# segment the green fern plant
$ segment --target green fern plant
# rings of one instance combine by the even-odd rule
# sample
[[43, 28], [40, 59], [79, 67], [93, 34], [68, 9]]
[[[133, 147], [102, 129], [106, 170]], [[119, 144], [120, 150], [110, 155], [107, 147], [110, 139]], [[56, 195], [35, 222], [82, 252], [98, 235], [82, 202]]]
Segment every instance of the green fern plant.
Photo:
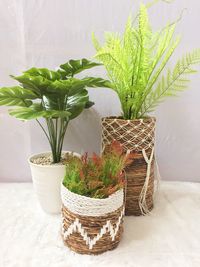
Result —
[[[60, 67], [56, 72], [45, 68], [32, 68], [26, 71], [20, 76], [10, 76], [19, 82], [19, 86], [6, 87], [0, 88], [0, 106], [13, 106], [16, 108], [9, 110], [9, 114], [21, 120], [27, 120], [36, 119], [37, 122], [42, 129], [49, 142], [51, 149], [54, 163], [60, 162], [64, 138], [69, 121], [75, 118], [86, 108], [91, 107], [94, 103], [89, 100], [87, 87], [104, 87], [109, 86], [109, 82], [103, 79], [94, 77], [87, 77], [80, 79], [73, 77], [77, 74], [87, 69], [100, 65], [100, 64], [84, 59], [79, 60], [72, 60], [60, 66]], [[46, 127], [40, 119], [41, 117], [45, 119]]]
[[148, 16], [147, 7], [141, 3], [139, 12], [134, 21], [131, 16], [128, 19], [123, 36], [115, 33], [105, 33], [105, 43], [102, 47], [93, 34], [93, 42], [97, 52], [95, 56], [105, 67], [112, 84], [112, 88], [118, 94], [121, 104], [124, 119], [136, 119], [146, 117], [148, 113], [154, 111], [157, 105], [167, 97], [176, 95], [181, 91], [187, 88], [189, 83], [188, 76], [196, 71], [193, 66], [200, 63], [200, 48], [194, 51], [185, 55], [178, 61], [173, 70], [167, 70], [165, 76], [163, 73], [166, 68], [166, 66], [180, 41], [180, 37], [174, 37], [175, 29], [177, 22], [169, 24], [164, 28], [157, 32], [153, 32], [150, 25]]

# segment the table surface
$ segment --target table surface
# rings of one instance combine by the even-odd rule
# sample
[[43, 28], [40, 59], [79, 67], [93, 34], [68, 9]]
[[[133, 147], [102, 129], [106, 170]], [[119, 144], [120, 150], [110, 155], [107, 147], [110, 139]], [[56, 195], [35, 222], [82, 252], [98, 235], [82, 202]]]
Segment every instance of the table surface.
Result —
[[60, 236], [60, 231], [61, 221], [59, 215], [47, 215], [41, 210], [33, 192], [33, 188], [31, 183], [23, 184], [0, 184], [0, 267], [109, 267], [200, 267], [200, 184], [196, 183], [170, 182], [161, 182], [160, 189], [155, 201], [155, 207], [151, 215], [138, 217], [125, 217], [125, 229], [122, 241], [116, 250], [97, 256], [79, 255], [72, 252], [64, 246]]

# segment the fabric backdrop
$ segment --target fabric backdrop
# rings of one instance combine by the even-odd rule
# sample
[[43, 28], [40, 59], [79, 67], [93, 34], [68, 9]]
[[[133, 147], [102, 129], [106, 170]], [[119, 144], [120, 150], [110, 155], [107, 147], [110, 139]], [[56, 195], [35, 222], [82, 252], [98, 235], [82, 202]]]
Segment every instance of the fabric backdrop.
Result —
[[[95, 52], [91, 40], [92, 30], [101, 40], [105, 31], [115, 31], [122, 32], [127, 18], [130, 12], [136, 12], [139, 5], [139, 0], [28, 0], [0, 0], [0, 86], [6, 86], [14, 84], [13, 80], [9, 78], [9, 74], [18, 75], [21, 71], [33, 66], [54, 68], [72, 58], [76, 59], [84, 57], [91, 58]], [[155, 113], [157, 118], [156, 145], [156, 153], [162, 179], [200, 181], [200, 140], [200, 73], [193, 75], [189, 90], [181, 94], [179, 98], [168, 99], [158, 107]], [[31, 181], [29, 167], [27, 161], [28, 156], [34, 153], [49, 150], [48, 144], [43, 134], [34, 121], [28, 122], [21, 122], [9, 116], [6, 108], [0, 106], [0, 181]], [[101, 139], [100, 128], [100, 118], [104, 116], [120, 114], [120, 104], [115, 93], [107, 89], [89, 89], [91, 100], [95, 101], [96, 105], [71, 122], [65, 140], [64, 149], [80, 152], [89, 151], [99, 152]], [[176, 0], [170, 4], [161, 2], [150, 9], [150, 16], [155, 29], [166, 24], [169, 20], [174, 21], [183, 11], [183, 16], [177, 27], [177, 33], [181, 33], [182, 41], [177, 50], [174, 57], [171, 61], [170, 66], [174, 64], [177, 57], [187, 51], [200, 46], [200, 37], [198, 29], [200, 22], [199, 10], [200, 2], [195, 0]], [[103, 69], [97, 68], [91, 71], [92, 75], [104, 74]]]

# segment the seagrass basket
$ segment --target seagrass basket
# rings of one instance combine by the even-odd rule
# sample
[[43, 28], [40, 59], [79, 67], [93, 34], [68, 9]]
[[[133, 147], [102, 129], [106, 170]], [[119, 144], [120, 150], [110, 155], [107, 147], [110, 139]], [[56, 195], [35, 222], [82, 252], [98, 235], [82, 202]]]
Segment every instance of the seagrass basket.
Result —
[[117, 247], [121, 239], [123, 231], [124, 199], [124, 190], [119, 190], [107, 198], [103, 199], [99, 199], [91, 198], [79, 195], [72, 192], [62, 185], [61, 191], [62, 201], [62, 237], [65, 245], [75, 252], [82, 254], [91, 254], [95, 255], [100, 254], [109, 250], [112, 250]]
[[120, 118], [112, 117], [108, 117], [106, 118], [102, 118], [102, 152], [106, 152], [106, 147], [114, 140], [119, 141], [123, 146], [126, 152], [135, 153], [132, 161], [125, 169], [127, 181], [126, 201], [125, 208], [125, 214], [128, 215], [136, 215], [134, 216], [144, 215], [153, 209], [153, 205], [154, 183], [154, 150], [155, 128], [155, 123], [156, 121], [154, 117], [144, 119], [130, 120], [125, 120]]

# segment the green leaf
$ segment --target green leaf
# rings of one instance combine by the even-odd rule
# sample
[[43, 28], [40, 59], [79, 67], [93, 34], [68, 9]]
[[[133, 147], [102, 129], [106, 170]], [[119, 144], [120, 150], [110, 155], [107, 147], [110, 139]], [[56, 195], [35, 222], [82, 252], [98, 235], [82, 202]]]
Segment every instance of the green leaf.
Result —
[[[34, 96], [34, 99], [39, 99], [39, 103], [35, 105], [27, 96], [19, 100], [21, 96], [17, 98], [7, 100], [1, 103], [4, 104], [10, 102], [10, 105], [17, 104], [24, 107], [30, 106], [30, 109], [23, 109], [11, 111], [11, 114], [17, 118], [24, 119], [28, 119], [41, 117], [56, 116], [60, 117], [62, 114], [66, 115], [65, 111], [70, 113], [68, 118], [72, 119], [78, 116], [83, 110], [85, 108], [91, 107], [94, 103], [90, 102], [86, 87], [103, 87], [110, 86], [109, 81], [100, 78], [90, 77], [79, 79], [73, 77], [73, 75], [85, 70], [101, 64], [90, 61], [86, 59], [80, 60], [71, 60], [65, 64], [61, 65], [61, 69], [57, 71], [52, 71], [45, 68], [32, 68], [23, 72], [23, 75], [19, 76], [11, 76], [19, 82], [22, 87], [21, 90], [28, 92]], [[53, 111], [53, 113], [49, 112]]]
[[82, 79], [82, 84], [86, 86], [87, 87], [105, 87], [112, 88], [112, 85], [110, 81], [108, 80], [103, 79], [101, 78], [91, 77], [87, 77]]
[[85, 79], [79, 80], [81, 79], [71, 78], [67, 80], [54, 81], [47, 87], [46, 91], [50, 93], [55, 93], [59, 95], [72, 95], [77, 93], [84, 89], [87, 84], [88, 83], [83, 80]]
[[94, 104], [94, 102], [90, 101], [88, 101], [85, 106], [86, 110], [87, 109], [93, 106]]
[[65, 71], [65, 76], [69, 76], [73, 77], [74, 75], [83, 71], [84, 70], [92, 68], [96, 66], [102, 65], [99, 63], [93, 62], [88, 60], [84, 58], [83, 59], [77, 60], [68, 60], [70, 61], [64, 64], [60, 65], [60, 68]]
[[25, 74], [27, 74], [33, 76], [39, 76], [52, 81], [59, 80], [61, 78], [61, 74], [59, 72], [50, 70], [46, 68], [36, 68], [34, 67], [28, 70], [23, 72]]
[[6, 87], [0, 88], [0, 105], [11, 106], [22, 106], [20, 107], [26, 106], [30, 106], [32, 103], [31, 99], [32, 100], [37, 98], [37, 97], [34, 93], [29, 90], [22, 88], [18, 86], [15, 86], [11, 87]]
[[34, 108], [36, 107], [30, 107], [26, 108], [20, 108], [8, 111], [10, 112], [8, 113], [12, 116], [16, 117], [17, 119], [26, 120], [36, 119], [41, 117], [46, 118], [64, 118], [68, 119], [70, 115], [71, 114], [67, 111], [66, 111], [48, 110], [50, 111], [44, 110], [38, 110]]
[[23, 87], [32, 91], [36, 94], [37, 94], [37, 96], [41, 98], [44, 93], [45, 93], [47, 88], [51, 83], [51, 81], [43, 77], [39, 76], [32, 76], [28, 74], [25, 74], [21, 76], [12, 76], [13, 78], [19, 82], [20, 82]]
[[72, 85], [69, 80], [64, 80], [66, 81], [61, 80], [57, 80], [48, 85], [47, 89], [46, 87], [46, 92], [49, 93], [53, 93], [59, 95], [57, 96], [62, 95], [66, 95], [68, 94], [70, 89], [72, 86]]
[[[162, 77], [168, 63], [179, 42], [179, 37], [174, 38], [176, 25], [179, 20], [169, 24], [158, 31], [154, 32], [152, 31], [146, 6], [141, 3], [139, 12], [135, 19], [129, 17], [125, 27], [125, 32], [121, 35], [114, 33], [105, 34], [105, 41], [102, 46], [93, 35], [93, 42], [97, 52], [95, 58], [104, 65], [111, 83], [107, 86], [115, 90], [119, 97], [123, 113], [124, 119], [136, 119], [145, 116], [169, 95], [171, 96], [185, 89], [187, 85], [182, 81], [172, 82], [176, 76], [176, 70], [179, 75], [181, 72], [181, 65], [186, 66], [190, 60], [190, 55], [186, 56], [183, 62], [179, 62], [172, 74], [168, 81]], [[199, 64], [199, 54], [194, 52], [192, 59], [192, 65]], [[184, 75], [196, 72], [191, 66], [184, 70]], [[171, 81], [174, 85], [172, 90]], [[165, 88], [170, 88], [169, 90]]]
[[49, 85], [46, 90], [48, 92], [44, 94], [43, 99], [43, 103], [46, 109], [49, 110], [53, 109], [56, 110], [66, 110], [68, 107], [68, 102], [71, 101], [71, 97], [77, 96], [77, 97], [81, 96], [81, 102], [82, 100], [82, 93], [88, 92], [85, 89], [85, 83], [78, 79], [72, 78], [70, 78], [70, 79], [62, 81], [56, 81]]
[[72, 96], [68, 97], [67, 102], [66, 109], [71, 113], [70, 118], [71, 119], [73, 119], [77, 117], [86, 107], [88, 102], [89, 102], [89, 98], [87, 90], [83, 89], [81, 92], [74, 95], [70, 95]]
[[191, 70], [191, 66], [192, 66], [199, 63], [200, 65], [200, 49], [198, 49], [194, 51], [190, 53], [188, 53], [179, 60], [178, 61], [175, 66], [172, 72], [169, 69], [165, 78], [163, 75], [162, 78], [160, 82], [158, 83], [156, 87], [148, 96], [142, 107], [142, 114], [143, 116], [146, 112], [153, 111], [156, 107], [159, 104], [167, 97], [171, 96], [175, 96], [180, 92], [188, 88], [189, 83], [190, 81], [187, 77], [195, 72], [191, 72], [187, 70]]

